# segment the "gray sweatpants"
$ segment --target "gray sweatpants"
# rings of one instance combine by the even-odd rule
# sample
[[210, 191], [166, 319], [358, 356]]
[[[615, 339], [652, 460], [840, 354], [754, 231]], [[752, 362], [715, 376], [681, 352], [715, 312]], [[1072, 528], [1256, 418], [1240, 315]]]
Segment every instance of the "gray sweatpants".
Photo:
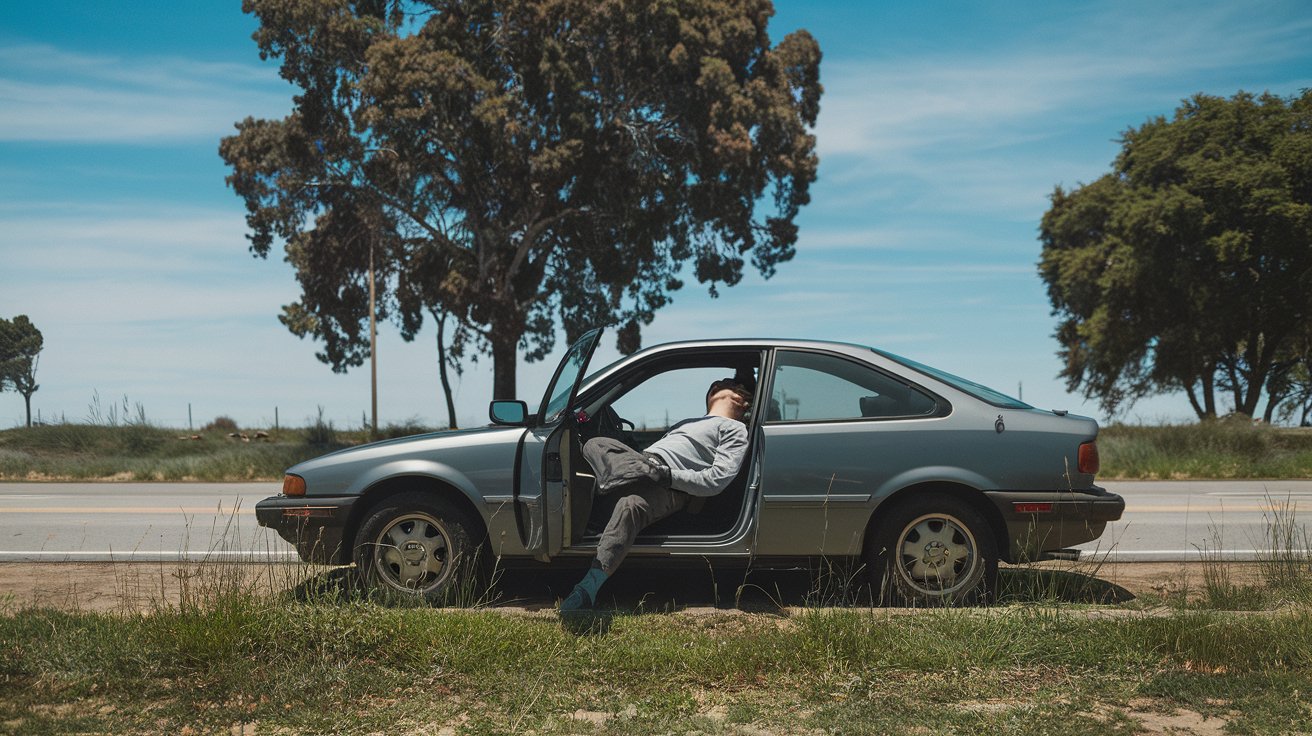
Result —
[[595, 438], [584, 444], [583, 454], [597, 473], [597, 488], [608, 487], [607, 495], [619, 496], [615, 507], [598, 543], [597, 563], [607, 575], [612, 574], [622, 562], [642, 529], [685, 508], [691, 498], [687, 494], [663, 487], [644, 476], [648, 463], [646, 456], [610, 438]]

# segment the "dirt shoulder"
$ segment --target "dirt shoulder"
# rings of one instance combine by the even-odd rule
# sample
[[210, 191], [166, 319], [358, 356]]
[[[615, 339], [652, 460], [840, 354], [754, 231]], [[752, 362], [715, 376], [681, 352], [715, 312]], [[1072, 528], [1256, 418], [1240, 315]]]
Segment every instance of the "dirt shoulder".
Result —
[[[16, 607], [43, 607], [87, 611], [143, 612], [237, 588], [263, 593], [293, 592], [307, 579], [334, 585], [350, 577], [342, 570], [316, 569], [294, 564], [216, 564], [206, 565], [155, 562], [71, 563], [0, 563], [0, 610]], [[824, 604], [826, 595], [806, 573], [757, 574], [744, 585], [735, 578], [690, 580], [686, 574], [661, 574], [649, 570], [616, 577], [609, 585], [618, 605], [656, 610], [683, 609], [760, 610]], [[1186, 595], [1203, 587], [1204, 564], [1198, 563], [1135, 562], [1131, 563], [1104, 563], [1096, 567], [1049, 562], [1036, 567], [1044, 574], [1060, 575], [1072, 571], [1093, 576], [1102, 590], [1115, 592], [1111, 600]], [[576, 573], [562, 572], [545, 575], [538, 573], [508, 572], [501, 577], [495, 607], [509, 610], [538, 611], [553, 608], [556, 598], [571, 585]], [[1228, 563], [1222, 568], [1236, 585], [1258, 583], [1258, 569], [1254, 563]], [[1002, 575], [1017, 575], [1021, 572], [1004, 570]]]

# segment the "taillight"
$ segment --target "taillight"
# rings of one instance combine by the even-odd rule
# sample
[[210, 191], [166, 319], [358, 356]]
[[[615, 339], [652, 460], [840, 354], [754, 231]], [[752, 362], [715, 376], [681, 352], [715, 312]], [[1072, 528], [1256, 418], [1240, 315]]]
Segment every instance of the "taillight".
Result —
[[1080, 473], [1085, 474], [1093, 475], [1099, 472], [1100, 466], [1099, 452], [1095, 441], [1089, 441], [1081, 444], [1078, 449], [1078, 469]]
[[1013, 507], [1015, 513], [1024, 514], [1051, 513], [1053, 510], [1053, 504], [1049, 502], [1014, 502]]
[[284, 496], [304, 496], [306, 493], [306, 485], [304, 479], [299, 476], [289, 474], [284, 477], [282, 492]]

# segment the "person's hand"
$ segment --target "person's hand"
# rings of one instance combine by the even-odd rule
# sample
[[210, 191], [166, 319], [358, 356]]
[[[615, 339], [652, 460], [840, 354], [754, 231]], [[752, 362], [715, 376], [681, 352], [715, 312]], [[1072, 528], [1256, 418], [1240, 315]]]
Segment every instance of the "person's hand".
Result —
[[731, 379], [723, 379], [712, 384], [711, 391], [708, 402], [709, 407], [721, 402], [727, 402], [727, 408], [732, 418], [740, 420], [750, 408], [752, 395], [743, 385]]
[[649, 476], [651, 480], [663, 488], [670, 488], [672, 483], [672, 477], [671, 470], [662, 462], [655, 460], [651, 454], [646, 455], [649, 468]]

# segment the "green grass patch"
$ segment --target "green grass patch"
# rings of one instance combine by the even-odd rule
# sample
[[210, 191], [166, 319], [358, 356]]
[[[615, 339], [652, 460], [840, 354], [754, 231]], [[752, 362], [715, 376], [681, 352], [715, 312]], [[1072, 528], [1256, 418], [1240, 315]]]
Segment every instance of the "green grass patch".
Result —
[[13, 733], [226, 731], [242, 724], [293, 733], [434, 732], [448, 724], [458, 733], [645, 733], [696, 730], [706, 733], [1133, 733], [1145, 712], [1214, 712], [1251, 733], [1283, 733], [1312, 728], [1312, 612], [1248, 615], [1182, 611], [1103, 617], [1075, 609], [1032, 607], [937, 611], [817, 610], [790, 617], [741, 614], [617, 614], [601, 634], [576, 635], [550, 617], [416, 608], [398, 609], [360, 603], [306, 605], [283, 599], [235, 596], [209, 606], [164, 608], [142, 616], [12, 610], [0, 615], [0, 732]]
[[[285, 468], [324, 453], [369, 441], [367, 431], [340, 431], [321, 421], [306, 428], [258, 431], [223, 428], [196, 433], [157, 427], [143, 423], [110, 425], [84, 424], [60, 424], [0, 430], [0, 480], [252, 481], [281, 479]], [[417, 434], [427, 430], [414, 424], [385, 426], [378, 434], [379, 439]]]
[[1101, 477], [1131, 479], [1169, 479], [1312, 478], [1312, 428], [1281, 428], [1252, 424], [1246, 421], [1214, 421], [1196, 424], [1156, 426], [1112, 425], [1101, 429], [1098, 441], [1101, 458]]

